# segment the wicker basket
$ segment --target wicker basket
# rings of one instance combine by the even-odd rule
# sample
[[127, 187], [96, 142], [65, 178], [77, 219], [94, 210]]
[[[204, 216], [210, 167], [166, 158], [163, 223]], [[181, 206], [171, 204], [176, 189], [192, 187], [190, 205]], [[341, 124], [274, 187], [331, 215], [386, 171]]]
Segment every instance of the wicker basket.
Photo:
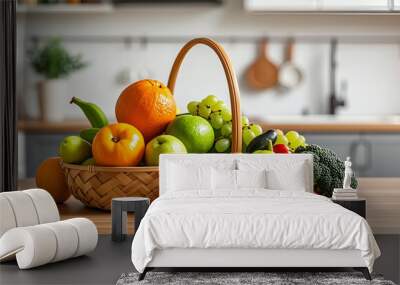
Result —
[[[68, 186], [71, 191], [72, 195], [88, 206], [106, 210], [109, 210], [111, 206], [111, 199], [115, 197], [134, 196], [138, 196], [147, 197], [153, 200], [158, 197], [159, 170], [158, 167], [113, 167], [85, 166], [62, 163], [63, 168], [67, 179]], [[242, 144], [240, 104], [239, 99], [239, 91], [236, 77], [228, 56], [220, 45], [216, 42], [207, 38], [197, 38], [186, 43], [177, 56], [171, 70], [168, 81], [168, 86], [173, 94], [179, 69], [186, 54], [192, 47], [198, 44], [202, 44], [211, 48], [218, 56], [222, 64], [226, 77], [229, 90], [232, 115], [232, 143], [231, 147], [232, 153], [236, 153], [241, 152]]]

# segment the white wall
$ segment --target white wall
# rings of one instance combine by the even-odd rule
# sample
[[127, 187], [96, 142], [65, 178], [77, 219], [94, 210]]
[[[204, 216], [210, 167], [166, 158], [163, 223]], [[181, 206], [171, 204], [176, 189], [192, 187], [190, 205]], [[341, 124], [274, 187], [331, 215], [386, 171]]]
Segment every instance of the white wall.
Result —
[[[147, 35], [165, 36], [172, 35], [185, 36], [208, 35], [257, 35], [270, 34], [275, 35], [314, 34], [362, 35], [366, 34], [381, 35], [400, 35], [400, 16], [264, 15], [252, 15], [245, 12], [240, 1], [229, 0], [223, 6], [193, 7], [138, 7], [124, 11], [100, 14], [28, 15], [26, 21], [26, 38], [35, 35]], [[90, 64], [88, 68], [75, 74], [69, 79], [71, 96], [77, 96], [96, 102], [102, 106], [110, 117], [114, 117], [114, 105], [123, 86], [118, 85], [115, 80], [116, 74], [125, 67], [132, 67], [137, 80], [144, 75], [166, 82], [169, 70], [181, 44], [149, 44], [145, 47], [139, 44], [134, 44], [129, 48], [121, 43], [98, 44], [94, 43], [66, 43], [72, 52], [80, 52]], [[338, 86], [343, 79], [348, 82], [347, 107], [339, 112], [345, 114], [400, 114], [400, 51], [399, 44], [378, 44], [339, 44], [338, 53]], [[294, 60], [304, 71], [305, 79], [302, 85], [288, 94], [281, 95], [274, 91], [253, 93], [246, 89], [242, 79], [243, 72], [255, 56], [256, 48], [253, 44], [225, 43], [224, 45], [234, 65], [240, 82], [242, 107], [244, 113], [254, 116], [261, 116], [277, 114], [300, 114], [304, 108], [314, 113], [326, 112], [328, 89], [329, 44], [325, 43], [318, 44], [300, 43], [295, 46]], [[187, 58], [182, 69], [175, 92], [179, 106], [183, 109], [189, 100], [203, 97], [211, 92], [227, 100], [227, 90], [222, 69], [214, 54], [205, 47], [196, 47]], [[36, 100], [34, 84], [37, 77], [26, 67], [25, 88], [24, 94], [27, 112], [31, 116], [37, 116]], [[283, 45], [279, 43], [271, 43], [269, 52], [276, 63], [282, 62]], [[80, 118], [81, 114], [77, 109], [67, 104], [68, 98], [66, 98], [66, 109], [68, 118]]]

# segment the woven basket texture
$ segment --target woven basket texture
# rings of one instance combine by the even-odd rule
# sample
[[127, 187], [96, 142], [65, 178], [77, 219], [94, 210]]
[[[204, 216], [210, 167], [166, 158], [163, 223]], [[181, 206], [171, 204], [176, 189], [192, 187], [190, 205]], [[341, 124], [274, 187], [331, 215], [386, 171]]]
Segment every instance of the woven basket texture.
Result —
[[133, 170], [123, 172], [105, 171], [94, 171], [90, 169], [86, 170], [70, 168], [72, 167], [65, 164], [63, 165], [69, 188], [73, 196], [88, 206], [101, 209], [108, 210], [111, 208], [111, 202], [112, 198], [133, 196], [148, 197], [151, 201], [157, 198], [159, 194], [159, 176], [158, 171], [141, 171], [137, 172]]

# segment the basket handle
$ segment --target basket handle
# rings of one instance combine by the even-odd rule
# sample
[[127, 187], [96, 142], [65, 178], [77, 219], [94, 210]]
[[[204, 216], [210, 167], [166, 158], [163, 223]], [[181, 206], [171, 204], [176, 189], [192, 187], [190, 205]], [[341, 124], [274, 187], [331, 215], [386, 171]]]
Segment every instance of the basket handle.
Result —
[[232, 116], [232, 132], [231, 153], [240, 153], [242, 149], [242, 128], [241, 124], [240, 97], [238, 85], [235, 73], [229, 58], [222, 46], [213, 40], [208, 38], [197, 38], [190, 41], [183, 46], [179, 52], [173, 64], [168, 81], [168, 87], [174, 94], [175, 84], [179, 70], [184, 58], [190, 49], [197, 44], [202, 44], [211, 48], [217, 55], [223, 67], [227, 81], [230, 97], [230, 101]]

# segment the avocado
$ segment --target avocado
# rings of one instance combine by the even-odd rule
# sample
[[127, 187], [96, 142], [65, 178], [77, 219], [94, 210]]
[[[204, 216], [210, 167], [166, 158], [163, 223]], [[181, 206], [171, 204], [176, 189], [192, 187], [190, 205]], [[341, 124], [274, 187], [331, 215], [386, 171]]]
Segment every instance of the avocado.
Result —
[[277, 134], [275, 130], [271, 129], [258, 136], [253, 139], [247, 147], [246, 152], [248, 153], [252, 153], [258, 150], [264, 150], [268, 149], [269, 141], [271, 141], [273, 145], [277, 139]]

